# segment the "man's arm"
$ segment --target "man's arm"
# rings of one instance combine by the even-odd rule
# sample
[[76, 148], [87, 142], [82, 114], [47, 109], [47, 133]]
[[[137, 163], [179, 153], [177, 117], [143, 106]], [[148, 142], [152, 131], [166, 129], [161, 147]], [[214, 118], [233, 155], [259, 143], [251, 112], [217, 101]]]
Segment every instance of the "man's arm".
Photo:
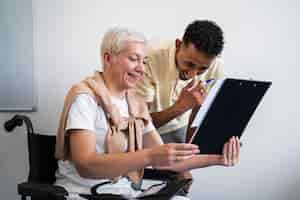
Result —
[[[187, 111], [183, 109], [175, 104], [174, 105], [162, 111], [158, 112], [151, 112], [150, 114], [153, 121], [154, 126], [157, 128], [158, 128], [164, 125], [175, 118], [179, 116], [185, 112]], [[148, 103], [149, 107], [151, 107], [151, 103]]]
[[[200, 82], [196, 84], [196, 80], [192, 80], [188, 85], [183, 88], [176, 102], [170, 107], [162, 111], [158, 112], [152, 112], [151, 115], [154, 124], [156, 128], [158, 128], [164, 125], [170, 121], [184, 113], [189, 110], [197, 106], [200, 106], [204, 100], [206, 94], [205, 93], [204, 87], [202, 83]], [[151, 103], [147, 103], [150, 105], [151, 107]]]

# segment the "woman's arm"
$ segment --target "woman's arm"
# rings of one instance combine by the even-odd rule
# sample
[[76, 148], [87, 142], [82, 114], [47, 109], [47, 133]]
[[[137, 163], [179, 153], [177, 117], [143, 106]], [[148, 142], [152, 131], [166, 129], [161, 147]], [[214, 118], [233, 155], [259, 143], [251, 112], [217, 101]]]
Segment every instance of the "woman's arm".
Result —
[[166, 169], [175, 171], [180, 172], [198, 168], [200, 168], [217, 165], [222, 166], [233, 166], [239, 162], [240, 152], [240, 143], [238, 137], [233, 137], [229, 139], [229, 141], [224, 144], [223, 149], [223, 154], [221, 155], [203, 155], [199, 154], [194, 156], [189, 159], [182, 161], [177, 162], [170, 166], [161, 168], [162, 169]]
[[[240, 146], [239, 139], [236, 137], [232, 137], [229, 141], [224, 144], [223, 150], [223, 154], [221, 155], [189, 155], [176, 160], [179, 160], [168, 166], [158, 167], [160, 169], [172, 170], [175, 171], [180, 172], [189, 170], [197, 168], [201, 168], [215, 165], [228, 166], [232, 166], [238, 163], [240, 154]], [[150, 147], [158, 145], [162, 143], [159, 134], [155, 131], [144, 136], [144, 140], [145, 148], [150, 148]]]
[[70, 151], [71, 159], [74, 163], [77, 170], [80, 176], [87, 178], [110, 178], [120, 176], [134, 170], [143, 168], [151, 164], [150, 155], [150, 151], [147, 149], [141, 151], [130, 153], [97, 154], [96, 149], [96, 139], [95, 134], [87, 130], [76, 130], [69, 130], [70, 138]]
[[165, 166], [170, 165], [175, 162], [177, 157], [180, 157], [181, 154], [190, 155], [194, 154], [196, 152], [197, 146], [190, 144], [176, 144], [158, 145], [151, 148], [147, 148], [139, 151], [122, 153], [98, 154], [96, 151], [96, 140], [95, 135], [87, 130], [74, 129], [69, 131], [70, 137], [70, 150], [71, 160], [74, 164], [80, 176], [87, 178], [111, 178], [121, 176], [128, 172], [143, 168], [147, 166]]

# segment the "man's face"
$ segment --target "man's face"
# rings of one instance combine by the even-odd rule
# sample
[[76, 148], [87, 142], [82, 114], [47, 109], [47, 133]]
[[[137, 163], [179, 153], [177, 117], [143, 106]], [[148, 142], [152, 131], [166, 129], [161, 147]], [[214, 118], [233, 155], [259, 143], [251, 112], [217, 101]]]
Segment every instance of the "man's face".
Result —
[[188, 80], [194, 77], [203, 73], [208, 69], [210, 64], [214, 58], [208, 56], [204, 53], [201, 52], [196, 49], [192, 43], [189, 43], [187, 46], [182, 42], [178, 39], [176, 41], [176, 49], [175, 58], [176, 66], [178, 70], [179, 74], [179, 78], [182, 80]]

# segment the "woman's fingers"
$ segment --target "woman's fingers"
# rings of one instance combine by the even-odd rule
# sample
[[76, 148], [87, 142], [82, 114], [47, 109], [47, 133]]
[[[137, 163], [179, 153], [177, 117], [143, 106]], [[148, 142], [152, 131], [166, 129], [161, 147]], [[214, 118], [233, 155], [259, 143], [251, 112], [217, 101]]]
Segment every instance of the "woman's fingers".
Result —
[[226, 166], [233, 166], [239, 162], [240, 152], [240, 142], [238, 137], [234, 136], [233, 136], [224, 144], [223, 149], [223, 164]]
[[175, 150], [179, 151], [181, 150], [186, 151], [191, 150], [195, 150], [199, 149], [198, 145], [187, 143], [171, 143], [169, 144], [173, 146]]
[[201, 151], [199, 150], [190, 150], [188, 151], [177, 151], [175, 152], [175, 156], [188, 156], [192, 155], [197, 154]]
[[196, 154], [198, 154], [200, 151], [197, 145], [191, 144], [181, 143], [183, 144], [174, 143], [169, 145], [172, 145], [173, 149], [171, 152], [172, 155], [171, 156], [173, 161], [180, 161], [188, 159], [192, 157]]
[[233, 142], [232, 137], [229, 142], [228, 158], [229, 162], [229, 166], [232, 166], [233, 164]]
[[230, 157], [231, 155], [231, 166], [233, 166], [239, 162], [240, 150], [240, 142], [237, 136], [233, 136], [235, 137], [232, 137], [230, 141], [231, 141], [232, 151]]
[[234, 166], [237, 162], [237, 158], [236, 160], [237, 156], [237, 150], [236, 146], [237, 140], [236, 142], [236, 137], [233, 137], [232, 140], [232, 151], [233, 149], [232, 154], [232, 166]]
[[228, 152], [228, 142], [226, 142], [223, 147], [223, 155], [224, 165], [227, 166], [228, 166], [228, 160], [227, 156]]
[[173, 161], [177, 161], [175, 162], [186, 160], [191, 158], [196, 155], [194, 153], [193, 155], [181, 156], [175, 156]]
[[239, 161], [240, 153], [240, 141], [238, 137], [236, 137], [236, 155], [235, 160], [236, 158], [236, 165]]

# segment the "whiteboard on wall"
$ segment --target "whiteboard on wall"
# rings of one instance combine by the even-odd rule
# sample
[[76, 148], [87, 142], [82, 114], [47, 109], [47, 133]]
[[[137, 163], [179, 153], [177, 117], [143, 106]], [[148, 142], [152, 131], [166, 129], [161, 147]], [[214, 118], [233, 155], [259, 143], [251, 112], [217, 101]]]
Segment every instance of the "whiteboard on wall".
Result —
[[32, 0], [1, 0], [0, 3], [0, 75], [0, 111], [10, 112], [11, 111], [32, 111], [36, 110], [35, 85], [34, 86], [35, 79], [33, 61], [33, 23], [32, 4]]

